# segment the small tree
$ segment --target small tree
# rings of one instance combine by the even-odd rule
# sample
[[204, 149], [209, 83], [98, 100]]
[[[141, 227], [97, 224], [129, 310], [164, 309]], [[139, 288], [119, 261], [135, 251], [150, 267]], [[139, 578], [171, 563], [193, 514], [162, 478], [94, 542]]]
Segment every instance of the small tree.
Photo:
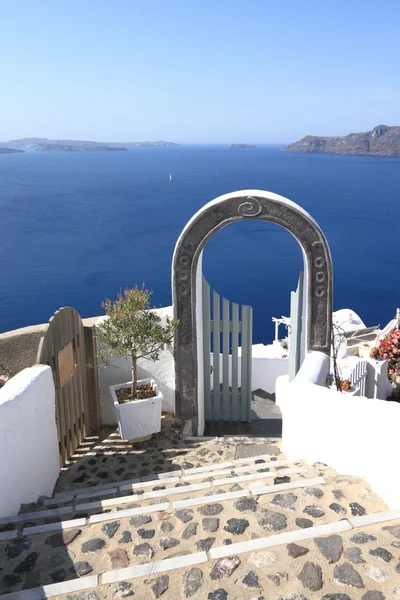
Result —
[[178, 321], [167, 318], [164, 325], [162, 319], [150, 306], [152, 291], [136, 286], [132, 289], [126, 289], [123, 293], [119, 293], [116, 302], [107, 298], [102, 304], [108, 318], [97, 326], [97, 337], [105, 345], [101, 355], [104, 359], [104, 352], [117, 356], [130, 356], [132, 360], [132, 382], [131, 391], [133, 400], [137, 398], [137, 361], [141, 358], [146, 358], [152, 361], [156, 361], [164, 345], [171, 343], [176, 329], [178, 325]]

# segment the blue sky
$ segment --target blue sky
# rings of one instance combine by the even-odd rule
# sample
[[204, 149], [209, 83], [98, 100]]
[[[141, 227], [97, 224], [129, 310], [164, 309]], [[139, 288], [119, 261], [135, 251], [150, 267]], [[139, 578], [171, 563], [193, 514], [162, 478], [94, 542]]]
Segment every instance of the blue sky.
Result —
[[185, 143], [222, 142], [284, 143], [296, 140], [309, 133], [317, 135], [337, 135], [370, 129], [380, 123], [400, 125], [400, 49], [399, 42], [400, 2], [387, 0], [239, 0], [0, 0], [0, 139], [35, 136], [116, 141], [134, 141], [163, 139]]

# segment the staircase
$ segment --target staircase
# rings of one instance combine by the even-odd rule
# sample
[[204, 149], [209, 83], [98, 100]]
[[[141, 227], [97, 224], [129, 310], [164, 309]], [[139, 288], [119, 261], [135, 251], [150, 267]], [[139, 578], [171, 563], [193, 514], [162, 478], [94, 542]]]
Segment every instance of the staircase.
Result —
[[[219, 600], [278, 598], [282, 600], [324, 599], [329, 600], [381, 600], [400, 596], [400, 511], [390, 511], [362, 479], [341, 475], [321, 463], [310, 466], [301, 461], [291, 462], [280, 452], [278, 443], [267, 443], [267, 454], [225, 460], [225, 455], [220, 456], [220, 462], [189, 468], [187, 462], [175, 463], [170, 471], [149, 474], [134, 479], [60, 491], [30, 512], [0, 519], [0, 598], [10, 600], [35, 600], [58, 597], [70, 600], [118, 600], [124, 598], [185, 598]], [[231, 441], [226, 454], [233, 455], [239, 442]], [[200, 455], [205, 442], [197, 442], [195, 451]], [[251, 447], [257, 454], [257, 445], [252, 441]]]

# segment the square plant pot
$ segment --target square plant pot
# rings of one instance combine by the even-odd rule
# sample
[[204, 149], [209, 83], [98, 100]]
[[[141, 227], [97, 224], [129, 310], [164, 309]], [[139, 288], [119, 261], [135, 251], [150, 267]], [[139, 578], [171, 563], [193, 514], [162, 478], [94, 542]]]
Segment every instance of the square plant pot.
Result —
[[111, 386], [110, 389], [114, 405], [121, 438], [125, 440], [132, 440], [145, 437], [161, 431], [161, 411], [163, 396], [158, 387], [153, 379], [142, 379], [137, 382], [138, 385], [151, 384], [156, 393], [155, 397], [131, 401], [121, 404], [118, 401], [116, 391], [125, 388], [130, 387], [132, 382], [128, 382]]

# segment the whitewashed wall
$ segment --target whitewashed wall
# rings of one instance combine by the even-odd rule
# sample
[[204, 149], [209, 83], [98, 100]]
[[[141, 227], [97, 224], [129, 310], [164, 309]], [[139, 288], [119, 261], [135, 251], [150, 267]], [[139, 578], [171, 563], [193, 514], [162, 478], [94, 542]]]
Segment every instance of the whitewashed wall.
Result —
[[282, 412], [283, 420], [282, 447], [290, 459], [302, 458], [311, 464], [317, 461], [324, 462], [343, 474], [350, 474], [363, 477], [391, 508], [400, 508], [400, 472], [398, 464], [399, 454], [400, 404], [374, 398], [351, 396], [304, 381], [300, 382], [295, 380], [289, 384], [287, 377], [280, 377], [277, 382], [277, 402]]
[[[162, 411], [175, 413], [175, 381], [173, 351], [172, 347], [168, 347], [160, 353], [159, 360], [155, 362], [144, 359], [138, 361], [138, 379], [152, 377], [156, 382], [164, 397], [162, 405]], [[110, 391], [108, 386], [131, 381], [131, 360], [126, 357], [118, 357], [110, 360], [109, 364], [105, 367], [99, 367], [98, 374], [100, 401], [101, 416], [102, 424], [107, 425], [116, 425], [116, 420], [114, 406]], [[167, 307], [155, 310], [162, 316], [172, 318], [172, 307]], [[99, 319], [100, 322], [104, 317]]]
[[36, 502], [41, 495], [51, 496], [59, 473], [59, 461], [58, 440], [55, 416], [55, 394], [52, 374], [49, 366], [40, 365], [25, 369], [12, 378], [0, 390], [0, 518], [17, 514], [22, 503]]

